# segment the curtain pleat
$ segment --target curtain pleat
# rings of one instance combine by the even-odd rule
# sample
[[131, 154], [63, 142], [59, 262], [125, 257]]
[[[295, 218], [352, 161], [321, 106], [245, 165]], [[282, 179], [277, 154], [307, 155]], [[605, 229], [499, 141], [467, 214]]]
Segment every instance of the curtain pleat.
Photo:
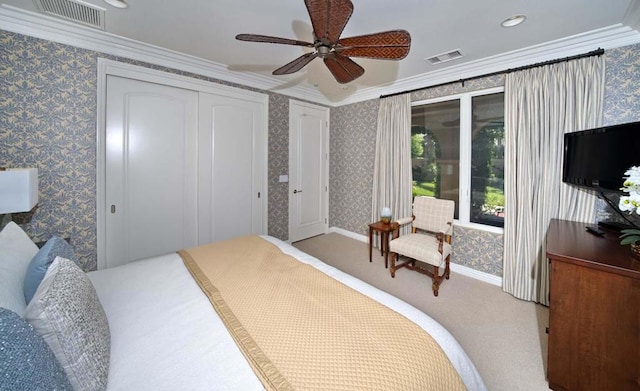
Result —
[[505, 82], [505, 197], [504, 257], [503, 290], [518, 298], [548, 305], [549, 289], [549, 264], [546, 257], [546, 234], [551, 218], [557, 218], [593, 224], [595, 219], [595, 196], [592, 192], [562, 183], [563, 147], [564, 133], [601, 126], [603, 110], [604, 84], [604, 59], [600, 57], [590, 57], [581, 59], [507, 74]]
[[376, 144], [372, 197], [371, 221], [379, 221], [382, 207], [390, 207], [394, 219], [411, 216], [412, 191], [411, 152], [411, 103], [409, 93], [380, 99], [377, 125]]

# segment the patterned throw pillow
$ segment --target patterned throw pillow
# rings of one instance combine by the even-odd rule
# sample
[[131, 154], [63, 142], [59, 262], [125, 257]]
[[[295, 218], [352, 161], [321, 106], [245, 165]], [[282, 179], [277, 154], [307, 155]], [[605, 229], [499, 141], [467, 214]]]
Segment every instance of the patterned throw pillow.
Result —
[[86, 274], [72, 261], [57, 257], [48, 269], [33, 298], [25, 310], [25, 318], [45, 340], [66, 372], [68, 378], [75, 390], [105, 390], [107, 383], [110, 354], [110, 333], [107, 318], [93, 286]]
[[25, 274], [24, 283], [24, 293], [26, 304], [30, 302], [37, 288], [44, 277], [50, 265], [57, 256], [71, 260], [78, 264], [78, 261], [73, 247], [63, 239], [54, 235], [37, 253], [30, 262]]
[[64, 371], [46, 342], [36, 333], [32, 326], [11, 310], [0, 308], [0, 390], [56, 390], [60, 391], [73, 389]]

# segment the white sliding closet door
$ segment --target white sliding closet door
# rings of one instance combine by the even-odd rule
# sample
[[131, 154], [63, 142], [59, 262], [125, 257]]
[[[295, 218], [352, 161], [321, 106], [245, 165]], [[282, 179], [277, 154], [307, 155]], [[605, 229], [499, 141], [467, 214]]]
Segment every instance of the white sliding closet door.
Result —
[[265, 233], [266, 220], [265, 216], [266, 195], [264, 191], [264, 175], [266, 168], [266, 129], [265, 106], [264, 101], [226, 94], [215, 94], [201, 93], [199, 103], [200, 141], [199, 148], [200, 163], [202, 170], [199, 178], [200, 194], [199, 208], [201, 212], [200, 235], [200, 243], [206, 243], [244, 235]]
[[197, 180], [198, 92], [164, 85], [112, 76], [107, 76], [106, 119], [106, 173], [105, 178], [106, 264], [110, 267], [147, 257], [166, 253], [197, 244]]
[[242, 235], [267, 233], [267, 95], [127, 64], [99, 59], [98, 111], [98, 268], [112, 267], [140, 259]]

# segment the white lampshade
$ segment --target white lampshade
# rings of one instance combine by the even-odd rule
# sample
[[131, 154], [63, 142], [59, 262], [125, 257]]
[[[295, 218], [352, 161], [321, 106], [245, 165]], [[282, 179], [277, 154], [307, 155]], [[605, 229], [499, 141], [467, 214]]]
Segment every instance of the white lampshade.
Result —
[[17, 168], [13, 169], [8, 169], [4, 171], [0, 171], [0, 214], [27, 212], [31, 210], [38, 202], [38, 172], [37, 168]]

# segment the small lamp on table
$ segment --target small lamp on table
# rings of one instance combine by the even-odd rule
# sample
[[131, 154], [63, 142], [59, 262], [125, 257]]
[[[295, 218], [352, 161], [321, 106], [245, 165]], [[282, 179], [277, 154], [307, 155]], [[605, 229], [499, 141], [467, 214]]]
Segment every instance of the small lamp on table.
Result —
[[383, 207], [381, 211], [381, 222], [385, 224], [389, 224], [391, 221], [392, 217], [392, 213], [390, 208], [388, 207]]
[[31, 211], [38, 201], [38, 168], [13, 168], [11, 169], [0, 169], [0, 230], [12, 220], [11, 213], [18, 213]]

